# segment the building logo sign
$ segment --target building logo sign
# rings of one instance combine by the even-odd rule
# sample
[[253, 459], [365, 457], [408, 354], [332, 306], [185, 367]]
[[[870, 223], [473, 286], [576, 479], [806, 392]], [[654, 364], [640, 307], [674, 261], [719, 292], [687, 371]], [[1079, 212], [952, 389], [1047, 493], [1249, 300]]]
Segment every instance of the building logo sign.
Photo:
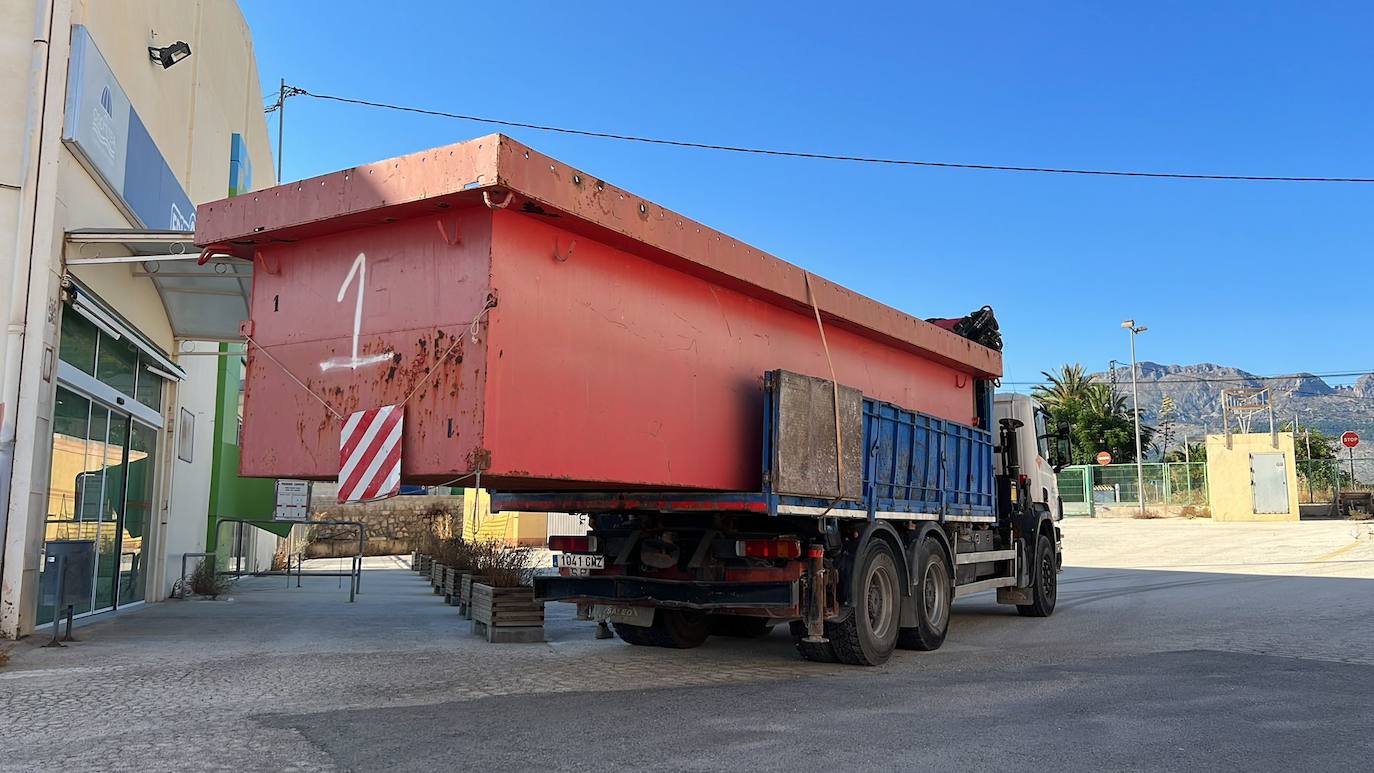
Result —
[[95, 44], [85, 26], [76, 24], [73, 28], [63, 140], [125, 210], [143, 228], [194, 231], [195, 208]]

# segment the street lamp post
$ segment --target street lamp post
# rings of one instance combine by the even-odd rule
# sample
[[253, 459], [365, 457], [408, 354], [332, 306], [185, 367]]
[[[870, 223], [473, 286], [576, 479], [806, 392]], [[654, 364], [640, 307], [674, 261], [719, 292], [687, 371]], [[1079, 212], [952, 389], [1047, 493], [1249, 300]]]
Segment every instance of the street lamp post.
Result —
[[1137, 496], [1140, 513], [1144, 515], [1145, 509], [1143, 482], [1143, 458], [1140, 427], [1140, 415], [1138, 397], [1137, 363], [1135, 345], [1135, 336], [1148, 329], [1143, 325], [1136, 326], [1134, 319], [1121, 322], [1121, 327], [1128, 330], [1130, 343], [1132, 386], [1132, 403], [1134, 418], [1135, 442], [1137, 474]]

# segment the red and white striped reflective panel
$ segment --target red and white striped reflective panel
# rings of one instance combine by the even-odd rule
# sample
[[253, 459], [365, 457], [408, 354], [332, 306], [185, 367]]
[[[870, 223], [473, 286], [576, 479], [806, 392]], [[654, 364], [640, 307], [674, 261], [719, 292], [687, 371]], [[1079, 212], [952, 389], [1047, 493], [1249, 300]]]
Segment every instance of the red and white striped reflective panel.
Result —
[[392, 405], [350, 414], [340, 436], [340, 467], [338, 497], [339, 503], [372, 501], [397, 495], [400, 489], [401, 445], [403, 426], [403, 410], [401, 406]]

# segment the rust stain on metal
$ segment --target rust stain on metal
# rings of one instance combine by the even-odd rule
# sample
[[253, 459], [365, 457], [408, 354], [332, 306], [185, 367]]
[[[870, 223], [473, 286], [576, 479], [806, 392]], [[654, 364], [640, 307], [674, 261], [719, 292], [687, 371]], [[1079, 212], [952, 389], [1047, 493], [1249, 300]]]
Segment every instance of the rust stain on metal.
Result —
[[[277, 241], [300, 239], [357, 227], [359, 214], [398, 220], [420, 212], [432, 212], [432, 200], [440, 198], [456, 207], [480, 203], [482, 194], [498, 188], [510, 191], [525, 209], [541, 215], [566, 215], [567, 229], [618, 245], [634, 246], [649, 259], [682, 263], [737, 288], [775, 302], [787, 301], [800, 311], [808, 307], [802, 269], [598, 179], [592, 186], [567, 185], [562, 180], [585, 174], [504, 136], [496, 134], [270, 189], [255, 195], [206, 203], [197, 209], [196, 245], [223, 243], [249, 258], [254, 248]], [[946, 363], [987, 376], [1001, 375], [1001, 354], [816, 276], [812, 284], [821, 312], [835, 324], [867, 331]], [[682, 224], [665, 230], [656, 224], [665, 220]], [[328, 196], [316, 195], [320, 187], [330, 192]], [[484, 183], [476, 187], [467, 187], [475, 179]]]

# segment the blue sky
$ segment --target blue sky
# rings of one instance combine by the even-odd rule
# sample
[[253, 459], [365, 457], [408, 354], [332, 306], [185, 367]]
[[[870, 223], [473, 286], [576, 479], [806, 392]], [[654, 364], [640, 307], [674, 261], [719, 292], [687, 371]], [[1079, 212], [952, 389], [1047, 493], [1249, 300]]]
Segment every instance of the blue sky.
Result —
[[[1271, 175], [1374, 177], [1369, 73], [1374, 70], [1374, 5], [1239, 2], [898, 4], [808, 3], [510, 3], [239, 0], [253, 32], [265, 94], [280, 79], [316, 92], [583, 129], [781, 149], [980, 163]], [[920, 169], [757, 157], [511, 130], [523, 142], [918, 317], [953, 316], [990, 303], [1003, 321], [1007, 381], [1030, 381], [1066, 360], [1098, 369], [1129, 354], [1122, 318], [1150, 325], [1139, 341], [1140, 359], [1174, 363], [1217, 362], [1263, 374], [1374, 369], [1366, 325], [1374, 274], [1374, 185], [1194, 182]], [[491, 126], [295, 98], [288, 103], [284, 178], [294, 179], [486, 134]]]

